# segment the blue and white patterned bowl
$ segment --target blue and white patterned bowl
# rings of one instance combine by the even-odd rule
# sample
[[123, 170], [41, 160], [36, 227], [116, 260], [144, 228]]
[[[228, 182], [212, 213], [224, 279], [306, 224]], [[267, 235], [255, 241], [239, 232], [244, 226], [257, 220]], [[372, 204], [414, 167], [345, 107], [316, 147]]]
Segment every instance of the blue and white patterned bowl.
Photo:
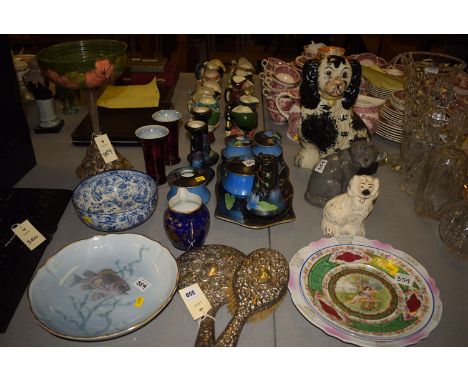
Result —
[[74, 206], [82, 222], [93, 229], [108, 232], [116, 232], [130, 229], [145, 222], [153, 213], [157, 204], [157, 186], [153, 179], [145, 173], [132, 170], [115, 170], [98, 174], [82, 181], [75, 189], [72, 196]]

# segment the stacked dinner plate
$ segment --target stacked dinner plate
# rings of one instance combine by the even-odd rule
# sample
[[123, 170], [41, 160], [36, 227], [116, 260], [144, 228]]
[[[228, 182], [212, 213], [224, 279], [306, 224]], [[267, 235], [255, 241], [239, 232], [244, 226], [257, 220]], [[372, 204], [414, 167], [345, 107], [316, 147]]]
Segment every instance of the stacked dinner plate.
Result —
[[379, 86], [370, 81], [368, 81], [367, 87], [367, 91], [368, 95], [378, 98], [384, 99], [388, 99], [391, 95], [394, 90], [395, 92], [395, 89], [387, 88]]
[[405, 90], [397, 90], [392, 93], [379, 110], [379, 120], [376, 133], [385, 138], [397, 142], [401, 142], [403, 129], [402, 130], [405, 107]]

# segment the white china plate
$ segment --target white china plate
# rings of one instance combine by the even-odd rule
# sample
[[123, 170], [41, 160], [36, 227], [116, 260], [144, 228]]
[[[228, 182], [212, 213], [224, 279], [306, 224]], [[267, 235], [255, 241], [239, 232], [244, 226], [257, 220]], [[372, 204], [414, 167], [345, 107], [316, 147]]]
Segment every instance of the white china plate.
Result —
[[402, 133], [403, 127], [403, 121], [397, 122], [392, 118], [390, 118], [381, 113], [380, 115], [379, 113], [379, 122], [386, 127], [397, 132], [398, 132]]
[[381, 125], [379, 124], [377, 129], [376, 134], [382, 137], [390, 140], [396, 142], [400, 143], [402, 140], [402, 136], [395, 134], [391, 133], [393, 132], [388, 132], [388, 130], [383, 129]]
[[391, 106], [393, 106], [399, 113], [404, 115], [405, 111], [405, 104], [399, 104], [395, 102], [393, 98], [390, 98], [390, 102]]
[[377, 92], [393, 93], [392, 89], [388, 89], [383, 87], [377, 86], [369, 82], [368, 87], [369, 88]]
[[383, 109], [387, 110], [388, 112], [397, 115], [395, 116], [400, 116], [402, 119], [404, 115], [404, 109], [399, 109], [393, 106], [391, 97], [390, 99], [388, 99], [383, 107]]
[[373, 83], [374, 82], [369, 81], [369, 85], [370, 87], [375, 89], [376, 90], [380, 90], [392, 93], [399, 90], [403, 90], [401, 89], [386, 87], [382, 87]]
[[395, 134], [390, 131], [383, 129], [380, 126], [378, 130], [378, 132], [386, 136], [387, 137], [397, 140], [401, 140], [402, 139], [402, 135]]
[[368, 88], [368, 91], [373, 93], [376, 94], [385, 95], [389, 97], [391, 96], [391, 92], [389, 91], [382, 90], [370, 88]]
[[381, 120], [379, 120], [378, 125], [378, 129], [383, 130], [383, 131], [395, 136], [396, 137], [402, 137], [403, 132], [401, 128], [399, 129], [393, 126], [391, 126], [385, 123]]
[[381, 131], [377, 130], [376, 133], [378, 135], [384, 138], [394, 142], [401, 143], [402, 139], [391, 136], [386, 135], [386, 134]]
[[390, 96], [390, 94], [386, 93], [375, 92], [370, 90], [369, 92], [368, 90], [368, 94], [371, 96], [382, 99], [388, 99]]
[[109, 339], [129, 333], [144, 325], [154, 318], [171, 299], [176, 289], [178, 278], [178, 269], [175, 259], [168, 250], [157, 242], [138, 234], [109, 234], [102, 236], [97, 236], [70, 244], [49, 259], [36, 273], [29, 287], [28, 294], [31, 309], [35, 318], [43, 328], [57, 336], [75, 340], [92, 341]]
[[442, 309], [439, 293], [434, 281], [421, 264], [405, 253], [394, 248], [390, 245], [361, 237], [341, 236], [313, 242], [296, 253], [290, 263], [290, 277], [288, 286], [293, 302], [301, 313], [313, 324], [329, 334], [343, 341], [362, 346], [404, 346], [413, 344], [427, 337], [440, 321]]
[[380, 112], [394, 119], [399, 120], [403, 120], [404, 116], [403, 114], [394, 112], [393, 110], [387, 107], [386, 107], [382, 109], [381, 108]]
[[387, 116], [384, 114], [380, 114], [379, 116], [379, 120], [390, 129], [393, 130], [395, 130], [395, 132], [402, 132], [403, 121], [397, 121], [392, 118]]

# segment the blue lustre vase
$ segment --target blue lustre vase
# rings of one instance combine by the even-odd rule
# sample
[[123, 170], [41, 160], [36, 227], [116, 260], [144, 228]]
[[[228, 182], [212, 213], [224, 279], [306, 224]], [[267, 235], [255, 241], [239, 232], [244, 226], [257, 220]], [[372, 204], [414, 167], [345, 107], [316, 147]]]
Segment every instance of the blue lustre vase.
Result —
[[273, 155], [276, 157], [280, 157], [282, 154], [282, 139], [281, 135], [277, 132], [272, 130], [265, 130], [256, 133], [253, 139], [254, 143], [253, 150], [254, 155], [265, 154]]
[[220, 174], [220, 175], [223, 188], [230, 194], [240, 197], [247, 197], [252, 190], [254, 184], [255, 174], [254, 168], [255, 160], [249, 160], [243, 161], [237, 160], [226, 160]]
[[264, 217], [272, 217], [281, 214], [286, 208], [286, 204], [283, 198], [281, 191], [278, 173], [279, 168], [278, 163], [278, 158], [273, 155], [261, 153], [255, 157], [255, 178], [253, 188], [247, 199], [247, 208], [248, 212], [254, 215]]
[[189, 191], [181, 186], [177, 191], [176, 195], [169, 200], [167, 209], [164, 211], [163, 222], [166, 233], [173, 246], [179, 250], [188, 251], [203, 245], [209, 230], [210, 224], [210, 215], [208, 210], [204, 205], [201, 197]]
[[252, 149], [252, 141], [248, 136], [239, 134], [233, 134], [225, 137], [225, 148], [221, 151], [222, 159], [225, 160], [235, 158], [241, 158], [246, 159], [253, 158], [254, 155]]
[[219, 160], [219, 154], [211, 149], [208, 137], [208, 126], [206, 122], [202, 120], [189, 120], [185, 125], [185, 129], [190, 133], [190, 152], [187, 157], [188, 162], [189, 161], [192, 168], [205, 168], [213, 165]]

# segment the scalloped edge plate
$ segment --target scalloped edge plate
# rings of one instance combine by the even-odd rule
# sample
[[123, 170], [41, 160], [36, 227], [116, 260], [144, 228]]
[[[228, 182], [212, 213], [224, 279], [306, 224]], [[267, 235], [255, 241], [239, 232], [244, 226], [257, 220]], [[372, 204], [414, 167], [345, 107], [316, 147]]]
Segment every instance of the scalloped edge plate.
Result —
[[170, 301], [176, 290], [179, 274], [177, 263], [169, 250], [156, 241], [137, 234], [107, 234], [73, 242], [48, 259], [45, 264], [36, 271], [28, 289], [28, 296], [30, 309], [35, 319], [41, 327], [56, 336], [72, 340], [89, 341], [106, 340], [127, 334], [143, 326], [155, 318]]
[[[288, 287], [294, 304], [307, 320], [328, 334], [346, 342], [362, 346], [405, 346], [414, 344], [427, 337], [439, 322], [442, 314], [442, 303], [439, 297], [439, 291], [434, 281], [428, 274], [424, 267], [409, 255], [377, 240], [370, 240], [363, 237], [341, 236], [330, 238], [324, 238], [318, 241], [312, 242], [307, 246], [302, 248], [295, 254], [290, 262], [290, 277]], [[339, 246], [348, 248], [355, 246], [368, 248], [384, 255], [387, 260], [393, 258], [413, 271], [417, 276], [420, 283], [425, 286], [427, 295], [431, 297], [430, 311], [430, 315], [426, 314], [417, 325], [412, 332], [392, 333], [386, 338], [381, 338], [376, 334], [363, 333], [346, 326], [329, 314], [325, 314], [320, 310], [316, 309], [308, 296], [309, 287], [304, 288], [302, 279], [310, 277], [303, 271], [308, 262], [312, 262], [325, 257], [322, 251], [330, 252], [329, 248]], [[379, 272], [394, 284], [389, 274], [380, 268]], [[335, 268], [341, 267], [345, 270], [349, 263], [342, 263]], [[340, 312], [339, 307], [335, 305], [332, 309], [336, 308], [336, 312]], [[356, 267], [353, 262], [351, 267]], [[366, 264], [369, 269], [373, 268]]]

